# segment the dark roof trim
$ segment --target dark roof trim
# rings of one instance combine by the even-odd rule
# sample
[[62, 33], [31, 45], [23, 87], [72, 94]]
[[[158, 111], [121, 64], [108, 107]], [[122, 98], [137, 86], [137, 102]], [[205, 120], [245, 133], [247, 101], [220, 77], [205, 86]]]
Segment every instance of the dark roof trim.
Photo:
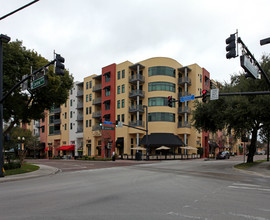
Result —
[[186, 66], [184, 67], [178, 68], [179, 71], [183, 73], [185, 73], [185, 70], [186, 68], [189, 73], [191, 70], [189, 67]]
[[135, 64], [128, 67], [133, 70], [137, 70], [137, 66], [139, 65], [139, 69], [143, 69], [146, 67], [141, 64], [137, 63], [138, 64]]

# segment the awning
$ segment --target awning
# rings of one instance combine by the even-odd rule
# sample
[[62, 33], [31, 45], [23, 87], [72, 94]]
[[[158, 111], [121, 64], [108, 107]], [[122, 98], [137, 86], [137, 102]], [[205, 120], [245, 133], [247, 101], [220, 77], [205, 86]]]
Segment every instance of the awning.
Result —
[[156, 149], [157, 150], [167, 150], [171, 149], [171, 148], [164, 146], [162, 146]]
[[179, 147], [183, 149], [193, 150], [197, 150], [199, 149], [194, 147], [188, 146], [184, 147]]
[[145, 148], [139, 147], [133, 147], [135, 148], [131, 148], [131, 150], [147, 150]]
[[[148, 142], [149, 146], [165, 146], [169, 147], [180, 146], [184, 146], [184, 143], [178, 136], [173, 134], [174, 133], [150, 133], [152, 134], [148, 135]], [[146, 134], [142, 139], [140, 143], [142, 145], [146, 145]]]
[[66, 146], [62, 146], [56, 150], [59, 150], [57, 151], [61, 150], [74, 151], [75, 149], [75, 145], [64, 145]]

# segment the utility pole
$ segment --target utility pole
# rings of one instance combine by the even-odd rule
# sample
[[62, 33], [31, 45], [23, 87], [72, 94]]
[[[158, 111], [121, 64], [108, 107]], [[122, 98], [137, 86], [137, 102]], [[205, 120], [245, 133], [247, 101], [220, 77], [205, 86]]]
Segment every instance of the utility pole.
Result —
[[[10, 37], [9, 37], [5, 35], [1, 34], [0, 37], [0, 100], [2, 100], [3, 96], [3, 43], [7, 43], [10, 41]], [[3, 170], [4, 161], [3, 154], [3, 104], [4, 103], [0, 102], [0, 177], [4, 177]]]

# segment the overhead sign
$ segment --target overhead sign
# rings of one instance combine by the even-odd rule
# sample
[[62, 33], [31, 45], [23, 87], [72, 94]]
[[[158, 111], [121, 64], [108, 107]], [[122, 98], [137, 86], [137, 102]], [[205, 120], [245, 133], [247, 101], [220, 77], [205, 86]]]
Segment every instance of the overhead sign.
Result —
[[219, 89], [211, 89], [210, 92], [210, 100], [215, 100], [219, 99]]
[[115, 130], [115, 128], [113, 127], [108, 127], [102, 126], [102, 130]]
[[110, 121], [104, 121], [103, 124], [112, 125], [112, 122]]
[[191, 95], [187, 96], [184, 96], [180, 98], [180, 100], [181, 102], [190, 101], [195, 99], [195, 95]]
[[42, 87], [48, 84], [47, 83], [48, 80], [46, 76], [43, 76], [31, 82], [31, 90]]
[[240, 63], [242, 68], [249, 74], [250, 74], [250, 76], [256, 79], [258, 78], [258, 74], [259, 74], [258, 68], [254, 65], [246, 55], [242, 55], [241, 57], [240, 55]]

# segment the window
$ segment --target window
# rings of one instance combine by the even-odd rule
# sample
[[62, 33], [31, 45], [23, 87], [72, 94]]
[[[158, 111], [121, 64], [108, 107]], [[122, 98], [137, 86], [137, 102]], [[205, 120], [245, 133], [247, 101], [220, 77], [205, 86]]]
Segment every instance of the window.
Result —
[[88, 95], [86, 95], [86, 102], [88, 102]]
[[72, 106], [72, 100], [70, 100], [70, 106]]
[[106, 87], [105, 90], [105, 96], [110, 96], [110, 87]]
[[[148, 106], [168, 106], [168, 97], [152, 97], [154, 98], [149, 98], [148, 101]], [[173, 101], [172, 106], [175, 107], [175, 102], [174, 103]]]
[[125, 93], [125, 85], [123, 83], [122, 88], [122, 93]]
[[120, 121], [120, 115], [117, 115], [117, 120]]
[[72, 123], [70, 123], [70, 130], [72, 130]]
[[92, 107], [89, 107], [89, 114], [93, 113], [92, 112]]
[[122, 70], [122, 78], [125, 78], [125, 70]]
[[148, 117], [149, 121], [160, 121], [175, 122], [175, 114], [173, 113], [159, 112], [155, 112], [157, 113], [149, 113]]
[[106, 101], [105, 104], [105, 110], [110, 110], [110, 101]]
[[70, 118], [72, 118], [72, 113], [74, 112], [70, 111]]
[[117, 108], [120, 109], [120, 100], [118, 100], [117, 103]]
[[122, 99], [122, 108], [126, 107], [125, 106], [125, 101], [126, 100]]
[[89, 101], [92, 101], [92, 94], [89, 94]]
[[86, 115], [88, 115], [88, 107], [86, 107]]
[[91, 127], [91, 120], [89, 118], [89, 127]]
[[109, 71], [108, 73], [106, 73], [104, 74], [105, 78], [105, 82], [110, 82], [111, 78], [111, 75]]
[[72, 88], [70, 91], [71, 96], [73, 93]]
[[175, 69], [170, 67], [162, 66], [158, 66], [154, 67], [150, 67], [148, 70], [148, 74], [149, 76], [160, 75], [164, 75], [168, 76], [175, 77]]
[[119, 80], [121, 76], [120, 73], [120, 71], [118, 71], [117, 74], [117, 79]]
[[41, 128], [43, 134], [45, 131], [45, 126], [43, 126]]
[[65, 119], [67, 119], [67, 112], [65, 112]]
[[86, 82], [86, 89], [88, 89], [88, 82]]
[[120, 94], [120, 86], [117, 86], [117, 94]]
[[86, 120], [86, 129], [88, 126], [88, 120]]
[[164, 82], [152, 82], [154, 83], [149, 83], [148, 88], [148, 90], [149, 92], [154, 91], [168, 91], [175, 92], [175, 85], [174, 83]]
[[65, 122], [65, 130], [67, 130], [67, 124]]
[[125, 120], [124, 121], [125, 117], [123, 113], [121, 116], [121, 121], [124, 122]]
[[92, 88], [92, 81], [89, 81], [89, 88]]

